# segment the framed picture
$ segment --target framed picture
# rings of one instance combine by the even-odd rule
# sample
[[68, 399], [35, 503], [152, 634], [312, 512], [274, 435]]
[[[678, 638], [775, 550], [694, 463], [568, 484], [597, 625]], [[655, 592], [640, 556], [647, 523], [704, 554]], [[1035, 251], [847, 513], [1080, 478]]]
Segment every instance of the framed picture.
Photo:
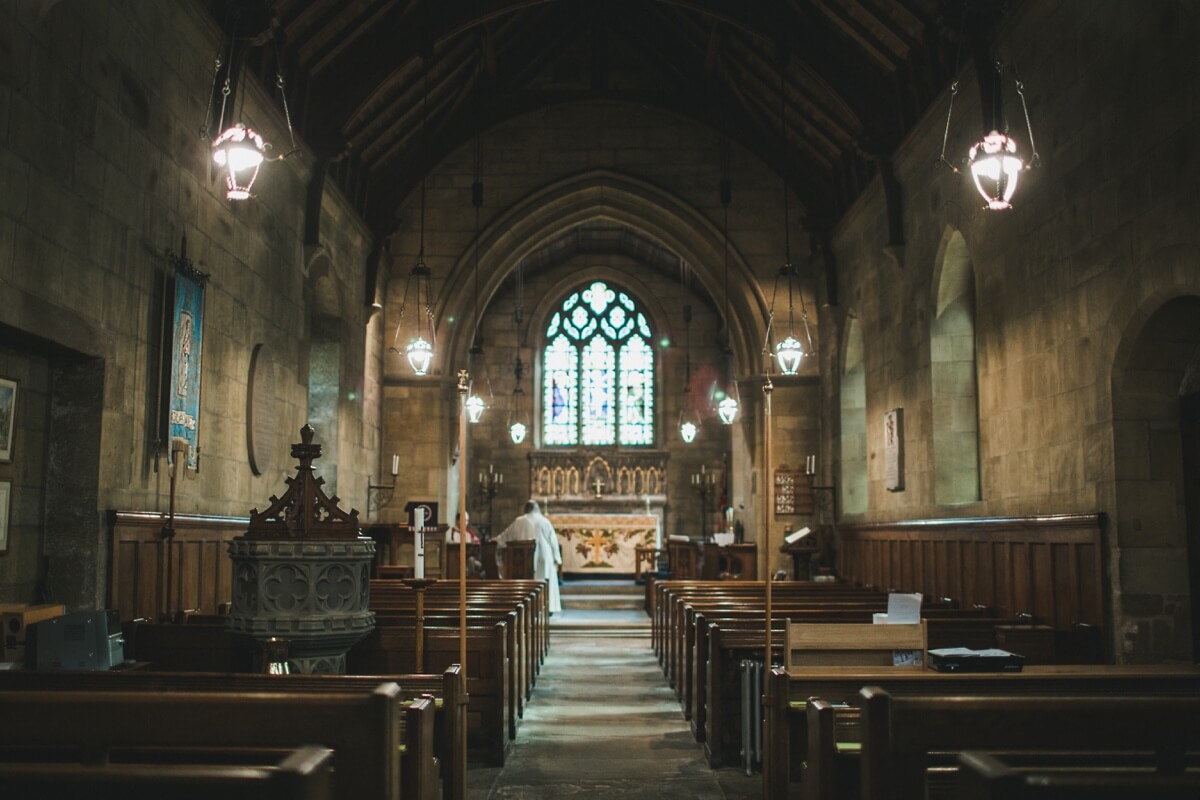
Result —
[[11, 482], [4, 481], [0, 483], [0, 552], [7, 551], [8, 547], [9, 511], [10, 507], [11, 487]]
[[18, 383], [14, 381], [0, 378], [0, 462], [8, 462], [12, 460], [12, 453]]

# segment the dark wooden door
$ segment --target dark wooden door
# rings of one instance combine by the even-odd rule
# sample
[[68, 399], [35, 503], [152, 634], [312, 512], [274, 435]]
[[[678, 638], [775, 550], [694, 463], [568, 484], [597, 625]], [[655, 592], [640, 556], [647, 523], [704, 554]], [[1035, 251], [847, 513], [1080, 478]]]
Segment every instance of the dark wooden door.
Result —
[[1190, 579], [1190, 596], [1193, 656], [1196, 661], [1200, 661], [1200, 392], [1181, 397], [1180, 410], [1180, 422], [1183, 457], [1183, 472]]

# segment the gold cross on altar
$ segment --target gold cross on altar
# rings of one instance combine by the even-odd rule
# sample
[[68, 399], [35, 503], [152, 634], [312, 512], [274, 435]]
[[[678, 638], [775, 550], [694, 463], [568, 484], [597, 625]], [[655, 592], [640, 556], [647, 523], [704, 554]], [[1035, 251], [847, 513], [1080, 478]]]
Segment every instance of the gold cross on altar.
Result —
[[591, 549], [591, 565], [600, 565], [603, 561], [604, 548], [609, 545], [609, 538], [604, 535], [602, 531], [598, 530], [594, 530], [582, 540], [582, 544]]
[[594, 482], [595, 492], [595, 496], [598, 500], [601, 496], [601, 490], [604, 484], [603, 480], [596, 478]]

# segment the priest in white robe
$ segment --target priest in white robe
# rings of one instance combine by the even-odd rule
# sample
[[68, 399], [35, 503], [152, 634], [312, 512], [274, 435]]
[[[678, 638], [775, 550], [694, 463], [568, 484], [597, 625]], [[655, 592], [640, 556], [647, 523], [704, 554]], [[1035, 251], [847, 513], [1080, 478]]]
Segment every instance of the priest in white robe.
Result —
[[[511, 523], [496, 539], [498, 553], [509, 542], [514, 541], [531, 540], [535, 541], [534, 561], [534, 578], [548, 582], [548, 608], [551, 614], [562, 610], [558, 579], [558, 567], [563, 561], [556, 533], [551, 523], [541, 512], [537, 502], [531, 500], [525, 504], [524, 513]], [[498, 562], [502, 563], [502, 559], [498, 558]]]

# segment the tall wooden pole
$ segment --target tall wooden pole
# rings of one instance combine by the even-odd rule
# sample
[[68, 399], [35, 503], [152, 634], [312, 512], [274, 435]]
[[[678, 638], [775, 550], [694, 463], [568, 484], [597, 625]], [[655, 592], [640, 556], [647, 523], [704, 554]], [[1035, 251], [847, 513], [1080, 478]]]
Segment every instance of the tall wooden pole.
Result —
[[770, 523], [773, 507], [774, 481], [772, 471], [772, 440], [771, 421], [772, 417], [771, 402], [773, 384], [768, 376], [763, 386], [764, 402], [764, 445], [763, 449], [764, 469], [762, 484], [764, 503], [764, 524], [761, 539], [764, 552], [764, 576], [766, 580], [765, 594], [766, 608], [764, 674], [769, 676], [772, 663], [772, 617], [773, 613], [772, 578], [770, 571]]
[[468, 450], [467, 439], [467, 419], [465, 402], [469, 389], [469, 376], [467, 370], [458, 370], [457, 399], [459, 454], [458, 465], [459, 489], [458, 518], [455, 522], [461, 524], [459, 532], [459, 651], [459, 661], [464, 679], [467, 674], [467, 637], [466, 556], [467, 545], [466, 532], [466, 459]]

